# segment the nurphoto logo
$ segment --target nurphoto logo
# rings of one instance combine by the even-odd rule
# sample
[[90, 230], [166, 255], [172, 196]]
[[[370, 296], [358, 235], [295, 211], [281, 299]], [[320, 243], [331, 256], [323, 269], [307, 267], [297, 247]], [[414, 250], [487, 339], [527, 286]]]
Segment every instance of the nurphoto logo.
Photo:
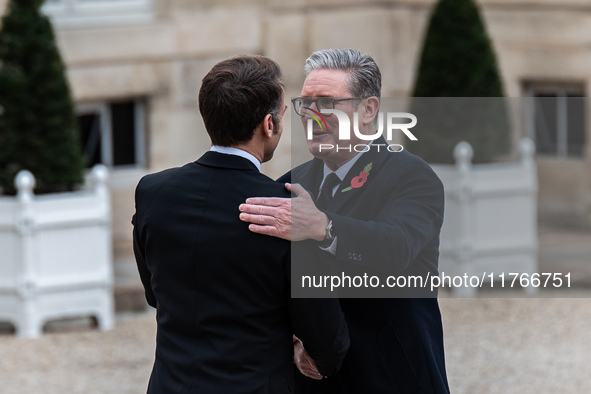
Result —
[[[316, 122], [322, 130], [328, 129], [326, 121], [322, 114], [333, 114], [337, 116], [339, 127], [339, 141], [351, 140], [351, 123], [349, 118], [345, 112], [335, 109], [327, 109], [323, 108], [319, 112], [308, 107], [302, 107], [308, 111], [302, 114], [308, 115], [313, 119], [308, 119], [307, 126], [307, 140], [313, 140], [313, 123]], [[417, 120], [416, 116], [410, 113], [402, 112], [388, 112], [386, 115], [386, 131], [385, 138], [391, 142], [394, 130], [400, 130], [411, 140], [415, 141], [419, 140], [409, 130], [417, 124]], [[378, 120], [378, 128], [374, 134], [363, 134], [359, 131], [358, 120], [358, 114], [356, 111], [353, 116], [353, 132], [358, 139], [364, 141], [373, 141], [384, 135], [384, 120], [383, 113], [379, 112], [377, 116]], [[347, 147], [339, 146], [335, 146], [331, 144], [319, 144], [319, 151], [334, 149], [340, 150], [347, 149]], [[359, 152], [366, 151], [370, 149], [369, 145], [359, 144], [348, 148]], [[387, 151], [394, 152], [399, 152], [403, 150], [403, 146], [399, 144], [390, 144]], [[409, 119], [411, 122], [403, 123], [394, 122], [400, 119]]]

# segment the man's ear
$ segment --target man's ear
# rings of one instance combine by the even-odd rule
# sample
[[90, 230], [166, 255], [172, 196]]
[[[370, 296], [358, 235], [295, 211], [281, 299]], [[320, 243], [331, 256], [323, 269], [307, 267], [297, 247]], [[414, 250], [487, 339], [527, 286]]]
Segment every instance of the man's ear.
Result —
[[374, 119], [378, 115], [380, 103], [378, 97], [368, 97], [363, 103], [360, 113], [362, 123], [365, 125], [373, 123]]
[[273, 121], [273, 117], [271, 114], [267, 114], [264, 119], [262, 123], [263, 125], [263, 131], [266, 136], [270, 138], [273, 134], [274, 125]]

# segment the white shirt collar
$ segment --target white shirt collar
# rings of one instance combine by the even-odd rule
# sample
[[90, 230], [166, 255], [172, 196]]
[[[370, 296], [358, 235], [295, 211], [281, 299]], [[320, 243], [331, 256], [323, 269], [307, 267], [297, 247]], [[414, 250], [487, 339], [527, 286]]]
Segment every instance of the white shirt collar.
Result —
[[218, 153], [234, 155], [242, 157], [252, 162], [257, 168], [260, 173], [261, 169], [261, 164], [255, 156], [248, 152], [238, 148], [232, 147], [227, 147], [215, 145], [210, 147], [210, 151], [218, 152]]

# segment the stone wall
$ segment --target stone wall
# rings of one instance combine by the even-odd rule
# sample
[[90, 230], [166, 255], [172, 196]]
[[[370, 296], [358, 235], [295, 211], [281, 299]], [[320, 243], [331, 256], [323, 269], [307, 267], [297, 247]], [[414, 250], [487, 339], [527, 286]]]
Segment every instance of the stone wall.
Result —
[[[147, 129], [148, 169], [112, 171], [115, 246], [118, 254], [129, 250], [131, 235], [130, 218], [133, 212], [133, 189], [143, 174], [195, 160], [210, 146], [198, 110], [197, 95], [201, 79], [216, 62], [237, 54], [264, 54], [278, 61], [284, 70], [287, 100], [299, 94], [304, 77], [302, 68], [305, 58], [314, 50], [330, 47], [350, 47], [371, 54], [379, 64], [383, 74], [383, 97], [407, 96], [414, 82], [417, 57], [433, 0], [294, 0], [287, 2], [283, 0], [154, 0], [153, 17], [132, 22], [105, 19], [101, 22], [56, 24], [58, 42], [66, 62], [75, 100], [80, 103], [138, 97], [145, 98], [147, 103]], [[480, 0], [484, 16], [497, 53], [507, 95], [516, 97], [524, 95], [524, 83], [528, 81], [563, 81], [580, 83], [588, 92], [591, 79], [591, 44], [591, 11], [586, 0]], [[541, 216], [569, 218], [576, 222], [591, 223], [591, 144], [587, 144], [587, 158], [577, 159], [542, 158], [537, 160], [540, 190], [539, 203]], [[263, 170], [274, 178], [291, 168], [291, 129], [289, 112], [284, 121], [284, 135], [273, 160], [263, 166]], [[7, 1], [0, 0], [1, 10]]]

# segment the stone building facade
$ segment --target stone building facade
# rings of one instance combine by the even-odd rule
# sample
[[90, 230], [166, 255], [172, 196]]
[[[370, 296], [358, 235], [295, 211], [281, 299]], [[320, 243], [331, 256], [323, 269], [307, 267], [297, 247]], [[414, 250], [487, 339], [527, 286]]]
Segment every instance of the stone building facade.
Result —
[[[380, 66], [383, 74], [383, 97], [407, 96], [413, 84], [418, 55], [433, 0], [47, 0], [43, 9], [52, 18], [76, 103], [86, 150], [92, 162], [102, 161], [112, 167], [113, 227], [116, 260], [127, 259], [130, 255], [134, 187], [142, 175], [197, 159], [210, 145], [198, 111], [197, 95], [201, 79], [216, 62], [237, 54], [262, 54], [279, 61], [285, 73], [286, 99], [298, 95], [304, 78], [302, 67], [306, 57], [314, 50], [331, 47], [355, 48], [372, 55]], [[496, 51], [507, 96], [518, 97], [540, 94], [555, 97], [586, 96], [591, 86], [591, 2], [587, 0], [478, 0]], [[540, 218], [586, 226], [591, 226], [591, 135], [586, 126], [579, 138], [582, 148], [574, 154], [553, 145], [537, 156]], [[274, 178], [290, 168], [290, 122], [288, 116], [284, 136], [273, 161], [264, 165], [264, 171]], [[555, 141], [570, 141], [563, 131], [553, 131]], [[0, 0], [0, 10], [4, 10], [8, 0]]]

